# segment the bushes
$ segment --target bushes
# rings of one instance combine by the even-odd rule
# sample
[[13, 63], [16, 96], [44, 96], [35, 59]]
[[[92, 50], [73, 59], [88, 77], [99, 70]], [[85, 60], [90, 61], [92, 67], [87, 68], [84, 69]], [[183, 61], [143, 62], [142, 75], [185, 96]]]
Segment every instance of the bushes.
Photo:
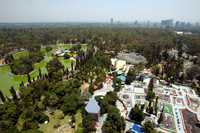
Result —
[[96, 121], [93, 115], [88, 114], [85, 112], [84, 111], [83, 117], [83, 121], [84, 133], [96, 132], [94, 131], [96, 131], [95, 124], [96, 126]]
[[102, 133], [123, 133], [125, 129], [125, 121], [123, 117], [121, 117], [119, 110], [114, 106], [111, 105], [109, 109], [107, 118], [103, 125], [102, 129]]
[[108, 92], [104, 98], [102, 100], [102, 97], [100, 96], [95, 97], [95, 98], [98, 102], [98, 103], [101, 108], [99, 109], [101, 109], [100, 112], [101, 114], [105, 114], [106, 113], [110, 110], [110, 106], [115, 106], [116, 102], [117, 98], [118, 100], [117, 93], [115, 92]]
[[30, 62], [29, 58], [25, 57], [25, 58], [14, 60], [11, 65], [12, 74], [13, 73], [19, 75], [17, 74], [21, 75], [30, 73], [33, 69], [33, 67], [31, 61]]
[[40, 52], [31, 52], [30, 51], [29, 56], [18, 58], [20, 59], [13, 59], [11, 63], [11, 69], [12, 73], [19, 75], [27, 74], [31, 72], [33, 69], [33, 65], [38, 62], [39, 62], [44, 59], [43, 54]]
[[144, 119], [144, 114], [142, 110], [143, 109], [140, 109], [138, 105], [135, 105], [135, 107], [131, 109], [129, 116], [130, 119], [136, 121], [134, 122], [141, 123]]

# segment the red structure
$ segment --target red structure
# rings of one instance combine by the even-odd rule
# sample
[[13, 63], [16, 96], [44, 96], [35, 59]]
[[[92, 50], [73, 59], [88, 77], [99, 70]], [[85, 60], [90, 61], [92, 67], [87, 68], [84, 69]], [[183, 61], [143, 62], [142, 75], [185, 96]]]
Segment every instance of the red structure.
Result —
[[184, 127], [185, 133], [200, 133], [200, 128], [195, 125], [200, 122], [198, 121], [197, 116], [197, 115], [191, 112], [187, 109], [184, 109], [180, 112], [182, 112], [182, 116], [184, 121]]

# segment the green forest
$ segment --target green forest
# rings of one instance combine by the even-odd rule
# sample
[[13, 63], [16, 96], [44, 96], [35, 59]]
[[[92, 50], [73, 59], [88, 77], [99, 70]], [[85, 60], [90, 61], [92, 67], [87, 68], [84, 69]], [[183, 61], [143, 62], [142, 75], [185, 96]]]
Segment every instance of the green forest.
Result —
[[[20, 84], [15, 82], [13, 86], [4, 86], [6, 90], [0, 88], [0, 96], [1, 100], [0, 109], [0, 130], [4, 133], [41, 133], [49, 130], [46, 127], [53, 125], [52, 129], [57, 129], [63, 121], [62, 120], [70, 119], [68, 125], [70, 125], [69, 130], [73, 130], [77, 133], [88, 133], [96, 131], [93, 125], [95, 119], [88, 114], [84, 110], [85, 103], [90, 97], [95, 89], [101, 86], [111, 68], [110, 59], [115, 56], [120, 52], [135, 52], [144, 56], [148, 62], [145, 66], [151, 69], [155, 75], [160, 77], [165, 80], [174, 83], [190, 83], [193, 88], [200, 96], [200, 88], [192, 82], [195, 78], [199, 84], [200, 78], [200, 43], [200, 35], [196, 34], [179, 36], [175, 34], [172, 30], [168, 30], [153, 28], [137, 28], [115, 27], [90, 27], [73, 26], [75, 27], [53, 28], [10, 28], [0, 29], [0, 59], [5, 59], [7, 66], [0, 66], [0, 74], [7, 70], [14, 75], [15, 80], [20, 80]], [[114, 92], [110, 92], [106, 94], [103, 99], [100, 97], [95, 97], [101, 107], [101, 115], [107, 114], [108, 115], [102, 127], [102, 133], [122, 133], [125, 129], [125, 120], [119, 115], [119, 111], [115, 106], [118, 98], [116, 93], [121, 89], [121, 84], [114, 78]], [[67, 47], [73, 54], [69, 55], [65, 54], [63, 58], [52, 55], [52, 52], [57, 44], [71, 45]], [[183, 53], [197, 57], [191, 60], [194, 65], [184, 73], [184, 76], [179, 74], [183, 71], [183, 61], [184, 63]], [[135, 113], [139, 117], [137, 122], [140, 123], [143, 119], [143, 114], [137, 105], [131, 111], [134, 115], [130, 117], [135, 120]], [[178, 49], [178, 58], [170, 57], [167, 51], [173, 49]], [[154, 132], [152, 123], [145, 123], [144, 129], [150, 132]], [[128, 83], [134, 80], [135, 74], [135, 70], [128, 73]], [[154, 93], [149, 90], [148, 95], [149, 102], [156, 97]], [[89, 83], [89, 90], [84, 92], [81, 86], [85, 83]], [[50, 123], [45, 126], [44, 123], [56, 117], [55, 123]], [[76, 56], [75, 61], [69, 61], [69, 57], [73, 56], [74, 52]], [[82, 44], [87, 44], [86, 48], [82, 48]], [[160, 66], [162, 66], [162, 72], [160, 72]], [[8, 84], [13, 81], [7, 81]]]

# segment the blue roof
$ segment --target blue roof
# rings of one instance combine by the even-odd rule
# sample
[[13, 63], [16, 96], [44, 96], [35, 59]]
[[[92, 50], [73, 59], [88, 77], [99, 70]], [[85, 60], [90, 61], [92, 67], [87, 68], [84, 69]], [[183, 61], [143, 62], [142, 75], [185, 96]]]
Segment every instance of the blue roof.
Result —
[[119, 75], [121, 76], [117, 76], [117, 79], [119, 79], [124, 82], [126, 81], [126, 77], [123, 75]]
[[91, 98], [85, 108], [85, 110], [89, 113], [96, 114], [100, 112], [100, 106], [99, 106], [97, 101], [93, 98], [92, 99]]
[[133, 124], [133, 125], [131, 129], [132, 132], [137, 133], [144, 133], [144, 131], [141, 125], [137, 124]]

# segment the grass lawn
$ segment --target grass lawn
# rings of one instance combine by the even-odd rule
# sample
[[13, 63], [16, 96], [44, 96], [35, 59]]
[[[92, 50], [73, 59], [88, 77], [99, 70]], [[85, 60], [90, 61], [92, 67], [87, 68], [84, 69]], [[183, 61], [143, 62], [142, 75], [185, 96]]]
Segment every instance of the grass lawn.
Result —
[[58, 132], [67, 133], [74, 133], [74, 129], [72, 129], [69, 123], [70, 123], [71, 119], [71, 117], [69, 116], [64, 116], [64, 115], [61, 110], [57, 110], [52, 114], [47, 113], [45, 114], [49, 116], [49, 120], [48, 124], [41, 124], [39, 130], [40, 130], [45, 133], [60, 133]]
[[[11, 87], [12, 86], [17, 90], [22, 81], [25, 83], [28, 81], [27, 76], [28, 75], [16, 75], [11, 73], [11, 70], [9, 66], [10, 65], [0, 66], [0, 90], [2, 91], [4, 95], [9, 96], [10, 94], [9, 90]], [[39, 74], [39, 69], [41, 69], [42, 74], [48, 74], [46, 66], [49, 61], [54, 57], [47, 55], [46, 55], [44, 59], [41, 62], [34, 64], [34, 69], [30, 74], [30, 75], [32, 79], [34, 78], [36, 79]], [[71, 68], [71, 60], [67, 60], [62, 57], [59, 58], [59, 59], [62, 64], [64, 65], [65, 69], [67, 68]]]
[[64, 57], [60, 57], [58, 58], [60, 62], [61, 62], [65, 69], [67, 68], [71, 69], [71, 60], [67, 59], [64, 59]]
[[12, 74], [9, 66], [7, 65], [0, 67], [0, 89], [7, 97], [10, 93], [9, 90], [11, 87], [12, 86], [17, 89], [17, 87], [18, 89], [20, 84], [23, 80], [24, 83], [27, 82], [27, 77], [23, 75], [16, 75]]
[[87, 50], [87, 44], [82, 44], [82, 50], [85, 51]]
[[43, 75], [48, 73], [47, 68], [46, 67], [48, 62], [53, 59], [53, 57], [49, 55], [46, 54], [44, 58], [45, 59], [40, 62], [35, 64], [34, 65], [34, 70], [30, 73], [31, 77], [32, 78], [36, 78], [39, 74], [39, 69], [41, 69], [41, 72]]
[[54, 46], [56, 47], [54, 48], [59, 49], [68, 49], [72, 48], [73, 45], [71, 44], [65, 44], [61, 43]]
[[78, 110], [75, 116], [75, 123], [76, 121], [75, 126], [75, 133], [83, 133], [82, 120], [82, 115], [80, 110]]
[[[73, 45], [76, 45], [74, 44], [64, 44], [60, 43], [60, 44], [55, 45], [54, 49], [69, 49], [73, 47]], [[81, 44], [81, 49], [84, 51], [88, 50], [87, 49], [87, 44]]]
[[[10, 65], [0, 66], [0, 89], [3, 93], [4, 95], [9, 96], [10, 94], [9, 90], [11, 87], [12, 85], [17, 91], [19, 88], [19, 86], [22, 82], [27, 83], [28, 79], [27, 80], [27, 75], [16, 75], [11, 73], [11, 70], [9, 66]], [[46, 66], [49, 61], [53, 59], [52, 55], [52, 51], [54, 51], [56, 49], [60, 47], [60, 48], [69, 49], [74, 45], [72, 44], [60, 44], [53, 46], [53, 50], [47, 53], [45, 49], [41, 49], [41, 50], [45, 55], [44, 60], [41, 61], [41, 62], [34, 64], [34, 70], [31, 72], [30, 73], [31, 78], [35, 78], [36, 79], [39, 74], [39, 69], [41, 69], [42, 74], [48, 74]], [[64, 57], [59, 57], [59, 61], [63, 64], [65, 69], [67, 68], [71, 69], [71, 60], [67, 59], [62, 58]], [[14, 58], [14, 59], [18, 59], [22, 57], [28, 56], [29, 52], [26, 50], [23, 51], [17, 52], [13, 54]], [[85, 50], [87, 49], [87, 45], [82, 45], [82, 49]]]
[[165, 104], [164, 111], [166, 113], [173, 115], [173, 111], [172, 106], [171, 104]]
[[175, 124], [173, 113], [172, 105], [170, 104], [165, 104], [164, 109], [165, 116], [163, 121], [161, 125], [160, 123], [161, 128], [171, 133], [174, 133], [176, 129]]
[[[0, 67], [0, 90], [7, 96], [11, 95], [10, 94], [9, 90], [11, 87], [12, 86], [17, 90], [22, 81], [25, 83], [28, 81], [27, 76], [28, 75], [16, 75], [11, 73], [11, 69], [10, 69], [9, 65], [5, 65], [5, 66]], [[32, 78], [36, 78], [39, 74], [39, 67], [41, 70], [42, 74], [46, 74], [47, 73], [46, 64], [53, 58], [50, 56], [45, 56], [45, 59], [44, 60], [40, 62], [35, 64], [34, 66], [34, 70], [30, 73], [31, 77]]]
[[17, 52], [13, 54], [14, 59], [18, 59], [22, 57], [25, 57], [29, 55], [29, 52], [26, 50], [22, 50], [24, 51]]

